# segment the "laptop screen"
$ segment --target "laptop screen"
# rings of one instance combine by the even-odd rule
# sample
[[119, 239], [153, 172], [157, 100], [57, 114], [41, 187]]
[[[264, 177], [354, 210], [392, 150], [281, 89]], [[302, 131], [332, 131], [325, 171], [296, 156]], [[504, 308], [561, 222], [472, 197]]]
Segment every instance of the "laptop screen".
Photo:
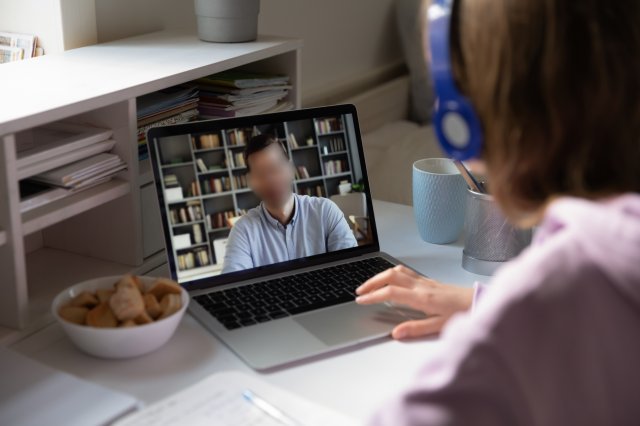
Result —
[[321, 263], [379, 249], [355, 107], [350, 104], [254, 116], [195, 122], [149, 129], [147, 137], [164, 229], [168, 259], [172, 277], [182, 284], [210, 286]]

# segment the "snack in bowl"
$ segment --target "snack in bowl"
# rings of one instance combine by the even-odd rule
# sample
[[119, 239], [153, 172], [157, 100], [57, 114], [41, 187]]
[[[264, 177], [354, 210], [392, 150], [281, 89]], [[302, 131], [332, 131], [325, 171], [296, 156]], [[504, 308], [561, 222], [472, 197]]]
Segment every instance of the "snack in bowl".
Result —
[[113, 289], [99, 289], [94, 292], [83, 291], [71, 299], [68, 304], [61, 306], [58, 311], [60, 317], [75, 324], [97, 327], [128, 327], [150, 323], [157, 319], [163, 319], [180, 310], [182, 306], [181, 293], [181, 287], [175, 281], [159, 278], [146, 290], [139, 277], [131, 275], [125, 275], [113, 285]]
[[92, 279], [72, 286], [57, 295], [52, 304], [52, 313], [73, 343], [79, 348], [89, 354], [105, 358], [126, 358], [140, 355], [153, 351], [166, 343], [173, 334], [185, 312], [189, 302], [188, 292], [170, 279], [128, 275]]

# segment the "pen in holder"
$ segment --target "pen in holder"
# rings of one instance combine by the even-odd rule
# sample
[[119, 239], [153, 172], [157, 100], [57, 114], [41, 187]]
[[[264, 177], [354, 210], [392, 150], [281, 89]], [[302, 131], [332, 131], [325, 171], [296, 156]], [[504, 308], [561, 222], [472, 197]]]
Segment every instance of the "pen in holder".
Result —
[[499, 266], [516, 256], [531, 243], [532, 229], [519, 229], [512, 226], [503, 215], [491, 195], [481, 193], [468, 189], [466, 206], [464, 247], [462, 261], [463, 268], [470, 272], [482, 275], [492, 275]]

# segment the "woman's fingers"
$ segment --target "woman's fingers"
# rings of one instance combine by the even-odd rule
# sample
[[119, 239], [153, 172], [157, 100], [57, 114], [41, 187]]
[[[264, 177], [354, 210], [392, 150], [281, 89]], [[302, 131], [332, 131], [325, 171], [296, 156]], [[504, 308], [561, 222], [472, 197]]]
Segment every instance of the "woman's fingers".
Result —
[[404, 287], [393, 285], [388, 285], [386, 286], [363, 295], [357, 297], [355, 301], [360, 304], [366, 305], [387, 302], [392, 302], [408, 306], [417, 310], [421, 310], [424, 308], [421, 304], [415, 290]]
[[407, 321], [400, 324], [395, 327], [392, 332], [392, 337], [395, 339], [402, 339], [419, 337], [439, 333], [446, 322], [448, 318], [441, 316], [433, 316], [425, 319]]
[[417, 273], [402, 265], [399, 265], [393, 268], [390, 268], [376, 275], [368, 280], [356, 289], [356, 294], [360, 295], [365, 294], [389, 284], [401, 286], [409, 288], [413, 287], [416, 279], [420, 277]]

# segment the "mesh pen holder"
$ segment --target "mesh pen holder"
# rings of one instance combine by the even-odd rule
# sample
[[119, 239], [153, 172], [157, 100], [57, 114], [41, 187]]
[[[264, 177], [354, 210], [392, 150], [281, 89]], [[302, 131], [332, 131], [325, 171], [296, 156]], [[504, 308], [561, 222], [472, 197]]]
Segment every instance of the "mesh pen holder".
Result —
[[532, 233], [531, 229], [519, 229], [512, 226], [503, 215], [491, 195], [468, 190], [465, 223], [464, 247], [462, 259], [462, 267], [470, 272], [482, 275], [492, 275], [499, 266], [518, 255], [531, 241]]

